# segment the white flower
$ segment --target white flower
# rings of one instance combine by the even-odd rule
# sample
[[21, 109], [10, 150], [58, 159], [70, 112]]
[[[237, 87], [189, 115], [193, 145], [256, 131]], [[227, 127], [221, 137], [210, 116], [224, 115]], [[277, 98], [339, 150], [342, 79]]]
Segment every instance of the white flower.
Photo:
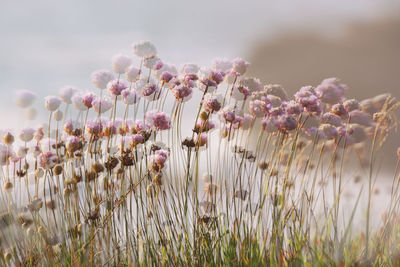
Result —
[[101, 89], [105, 89], [107, 86], [108, 82], [114, 79], [114, 76], [110, 71], [106, 70], [97, 70], [91, 74], [92, 83], [98, 88]]
[[58, 109], [61, 103], [61, 99], [59, 97], [53, 96], [48, 96], [44, 98], [45, 100], [45, 108], [50, 111], [54, 111]]
[[35, 132], [35, 129], [31, 128], [27, 127], [29, 128], [23, 128], [20, 132], [19, 136], [20, 140], [22, 140], [24, 142], [28, 142], [32, 140]]
[[36, 94], [28, 90], [20, 90], [16, 92], [15, 97], [16, 97], [15, 100], [17, 105], [22, 108], [25, 108], [31, 105], [34, 101], [36, 97]]
[[77, 91], [78, 93], [78, 89], [74, 87], [70, 86], [66, 86], [60, 89], [60, 96], [63, 102], [65, 102], [67, 104], [71, 104], [71, 98]]
[[29, 149], [27, 147], [23, 146], [19, 146], [16, 154], [17, 154], [18, 157], [24, 158], [26, 156]]
[[63, 118], [63, 112], [59, 110], [56, 110], [53, 115], [54, 120], [57, 121], [61, 121]]
[[199, 68], [197, 64], [193, 63], [188, 63], [184, 64], [181, 68], [181, 72], [184, 74], [196, 74], [199, 70]]
[[45, 138], [41, 140], [39, 144], [40, 146], [40, 148], [42, 152], [46, 152], [50, 151], [53, 147], [54, 144], [55, 146], [56, 141], [54, 139], [50, 138]]
[[132, 61], [130, 57], [124, 54], [120, 54], [122, 53], [115, 55], [112, 59], [112, 69], [117, 73], [121, 74], [125, 73], [126, 68], [130, 65]]
[[246, 71], [247, 69], [250, 65], [250, 63], [240, 58], [237, 58], [233, 60], [233, 70], [241, 75], [243, 75]]
[[101, 105], [101, 112], [99, 113], [103, 113], [109, 110], [113, 105], [112, 101], [109, 98], [105, 97], [104, 97], [101, 99], [98, 97], [92, 102], [94, 110], [97, 112], [99, 112]]
[[150, 69], [156, 69], [157, 65], [161, 63], [162, 65], [162, 63], [161, 59], [157, 56], [152, 56], [154, 57], [146, 57], [143, 62], [143, 66]]
[[126, 89], [121, 92], [122, 98], [125, 104], [130, 105], [137, 103], [140, 97], [138, 93], [133, 89]]
[[131, 65], [132, 66], [127, 67], [126, 70], [126, 77], [127, 81], [131, 82], [135, 82], [139, 76], [140, 74], [140, 70], [137, 68]]
[[134, 54], [139, 57], [152, 57], [156, 55], [157, 54], [157, 50], [153, 43], [149, 41], [138, 41], [132, 45]]
[[30, 107], [25, 111], [25, 115], [28, 120], [34, 120], [36, 118], [37, 114], [37, 110], [35, 108], [31, 107]]
[[86, 111], [87, 109], [87, 108], [83, 103], [83, 93], [81, 92], [74, 94], [71, 99], [72, 103], [73, 106], [79, 111]]
[[15, 154], [12, 148], [13, 147], [8, 146], [4, 144], [0, 144], [0, 166], [8, 165], [9, 163], [9, 158], [13, 156]]
[[229, 59], [225, 58], [216, 58], [213, 60], [212, 67], [214, 70], [226, 72], [231, 69], [233, 65], [231, 61]]

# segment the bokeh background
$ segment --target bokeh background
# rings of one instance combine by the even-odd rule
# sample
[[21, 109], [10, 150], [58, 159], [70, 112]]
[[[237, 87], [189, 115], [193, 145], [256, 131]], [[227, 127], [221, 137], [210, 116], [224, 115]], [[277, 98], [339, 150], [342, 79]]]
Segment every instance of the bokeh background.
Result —
[[[150, 39], [157, 45], [160, 56], [164, 61], [179, 65], [186, 62], [195, 62], [203, 66], [208, 66], [214, 57], [243, 57], [251, 62], [250, 74], [260, 78], [265, 83], [281, 83], [291, 94], [304, 85], [316, 85], [324, 78], [336, 76], [351, 87], [349, 95], [361, 99], [385, 92], [389, 92], [400, 98], [400, 0], [337, 0], [333, 1], [307, 0], [254, 1], [214, 0], [190, 1], [186, 0], [158, 1], [99, 0], [93, 1], [72, 0], [64, 1], [40, 0], [0, 0], [0, 125], [4, 128], [17, 128], [27, 123], [13, 103], [13, 91], [22, 88], [34, 91], [39, 95], [36, 105], [40, 110], [43, 95], [56, 94], [63, 85], [73, 85], [82, 89], [92, 89], [89, 76], [93, 70], [110, 67], [110, 58], [117, 52], [131, 53], [130, 43], [142, 39]], [[384, 163], [391, 163], [395, 158], [395, 149], [400, 143], [399, 134], [393, 134], [386, 148]], [[45, 113], [39, 114], [38, 121], [43, 121]]]

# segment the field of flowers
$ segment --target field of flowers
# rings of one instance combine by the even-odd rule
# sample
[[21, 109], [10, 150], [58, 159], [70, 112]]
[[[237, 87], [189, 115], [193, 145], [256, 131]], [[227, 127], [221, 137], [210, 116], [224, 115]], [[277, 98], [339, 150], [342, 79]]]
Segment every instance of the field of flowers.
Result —
[[[336, 78], [325, 79], [319, 85], [302, 87], [292, 97], [278, 84], [261, 84], [260, 80], [246, 75], [249, 63], [239, 57], [233, 60], [217, 57], [209, 68], [200, 67], [193, 63], [184, 64], [179, 68], [164, 62], [158, 57], [156, 47], [148, 40], [132, 44], [134, 56], [119, 54], [112, 57], [111, 70], [96, 70], [90, 76], [95, 89], [91, 91], [80, 90], [72, 86], [64, 86], [58, 94], [45, 97], [44, 106], [48, 112], [48, 121], [35, 128], [26, 127], [18, 131], [4, 131], [0, 148], [1, 181], [0, 206], [0, 266], [156, 266], [160, 265], [199, 266], [243, 266], [327, 266], [400, 265], [399, 184], [398, 165], [387, 171], [393, 176], [387, 209], [379, 214], [371, 213], [371, 204], [379, 171], [376, 163], [380, 148], [388, 135], [398, 124], [394, 113], [400, 104], [387, 93], [361, 101], [346, 98], [348, 87]], [[26, 89], [16, 92], [16, 101], [30, 119], [35, 117], [34, 102], [37, 94]], [[352, 175], [359, 171], [357, 179], [365, 182], [353, 187], [355, 199], [350, 206], [342, 194]], [[357, 213], [361, 201], [366, 205], [366, 212]], [[363, 224], [353, 222], [361, 215]], [[372, 226], [372, 220], [377, 218], [378, 226]]]

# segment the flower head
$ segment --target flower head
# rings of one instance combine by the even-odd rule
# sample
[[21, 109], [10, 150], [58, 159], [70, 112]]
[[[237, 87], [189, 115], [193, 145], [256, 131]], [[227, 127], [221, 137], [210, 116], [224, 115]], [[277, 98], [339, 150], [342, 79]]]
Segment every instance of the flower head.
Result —
[[61, 99], [59, 97], [53, 96], [49, 96], [45, 97], [45, 105], [46, 109], [52, 112], [58, 109], [61, 104]]
[[60, 89], [60, 97], [63, 102], [67, 104], [71, 104], [72, 102], [71, 98], [72, 98], [73, 95], [79, 91], [77, 88], [70, 86], [64, 86], [64, 87]]
[[133, 52], [136, 56], [144, 58], [147, 57], [152, 57], [156, 55], [157, 54], [157, 50], [153, 43], [149, 41], [145, 40], [141, 41], [139, 41], [135, 43], [132, 45], [133, 49]]
[[129, 65], [131, 64], [132, 60], [129, 56], [120, 53], [120, 54], [115, 55], [112, 59], [112, 68], [116, 73], [121, 74], [125, 73], [126, 70]]
[[117, 80], [113, 80], [108, 83], [107, 86], [108, 89], [111, 94], [117, 96], [121, 95], [121, 92], [127, 88], [127, 83], [126, 85], [125, 81], [119, 79]]
[[137, 68], [131, 65], [132, 66], [127, 67], [126, 70], [126, 77], [127, 81], [131, 82], [135, 82], [139, 77], [141, 72], [140, 73], [140, 69]]
[[105, 89], [110, 81], [114, 79], [114, 77], [113, 73], [107, 70], [105, 70], [101, 69], [103, 70], [98, 70], [92, 73], [91, 75], [92, 83], [99, 89]]
[[34, 101], [36, 97], [36, 94], [28, 90], [20, 90], [16, 92], [15, 96], [15, 100], [17, 105], [22, 108], [25, 108], [31, 105]]

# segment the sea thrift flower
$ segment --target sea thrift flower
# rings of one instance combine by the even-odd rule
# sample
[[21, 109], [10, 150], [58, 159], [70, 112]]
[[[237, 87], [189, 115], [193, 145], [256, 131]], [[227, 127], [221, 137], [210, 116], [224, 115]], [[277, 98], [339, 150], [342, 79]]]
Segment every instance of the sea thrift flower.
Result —
[[51, 169], [52, 168], [56, 165], [57, 161], [57, 157], [55, 153], [51, 152], [44, 152], [46, 153], [41, 153], [39, 157], [39, 165], [43, 168], [47, 170]]
[[143, 135], [139, 134], [133, 134], [131, 137], [131, 141], [130, 143], [131, 147], [134, 147], [138, 145], [138, 144], [142, 144], [144, 143], [144, 139]]
[[182, 101], [186, 101], [190, 99], [192, 95], [193, 90], [184, 84], [180, 84], [173, 87], [171, 90], [176, 99]]
[[149, 57], [145, 58], [143, 62], [143, 66], [150, 69], [157, 70], [161, 69], [163, 65], [163, 63], [159, 57], [157, 56], [152, 56], [154, 57]]
[[360, 108], [359, 102], [357, 100], [353, 99], [349, 99], [345, 101], [344, 100], [343, 105], [344, 107], [347, 112], [352, 112], [350, 111], [356, 110]]
[[226, 58], [216, 58], [213, 60], [212, 67], [213, 69], [217, 71], [225, 72], [225, 73], [229, 71], [233, 66], [232, 61]]
[[133, 52], [136, 56], [144, 58], [147, 57], [152, 57], [156, 55], [157, 54], [157, 50], [153, 43], [149, 41], [145, 40], [141, 41], [139, 41], [135, 43], [132, 45], [133, 49]]
[[348, 113], [343, 104], [339, 103], [338, 103], [334, 105], [333, 105], [331, 109], [331, 112], [343, 118], [347, 118], [348, 114]]
[[204, 92], [207, 88], [207, 92], [211, 92], [210, 93], [216, 90], [217, 88], [218, 83], [213, 79], [212, 72], [210, 69], [202, 68], [199, 72], [198, 81], [197, 86], [198, 84], [198, 89]]
[[319, 129], [323, 132], [325, 137], [328, 139], [336, 139], [338, 137], [338, 133], [337, 129], [334, 125], [330, 124], [321, 124], [319, 127]]
[[223, 98], [219, 95], [213, 95], [209, 93], [207, 93], [204, 97], [203, 102], [202, 104], [204, 109], [209, 112], [216, 112], [220, 110], [221, 108], [221, 98]]
[[208, 141], [207, 134], [205, 133], [200, 133], [195, 136], [195, 144], [200, 147], [206, 145]]
[[224, 81], [228, 84], [232, 85], [233, 84], [237, 81], [237, 79], [240, 75], [241, 74], [233, 70], [229, 70], [231, 71], [227, 72], [224, 78]]
[[125, 104], [130, 105], [137, 103], [140, 97], [136, 90], [132, 89], [126, 89], [121, 92], [121, 93], [123, 101]]
[[82, 148], [82, 143], [79, 137], [74, 136], [70, 136], [67, 138], [66, 145], [66, 149], [67, 149], [69, 153], [73, 153]]
[[365, 112], [358, 110], [354, 110], [349, 113], [350, 119], [350, 123], [356, 123], [365, 126], [369, 126], [373, 123], [372, 116], [369, 114]]
[[250, 114], [246, 113], [245, 113], [242, 118], [242, 119], [239, 124], [239, 127], [244, 130], [248, 130], [251, 126], [253, 121], [254, 121], [254, 116]]
[[295, 98], [297, 102], [301, 104], [305, 110], [309, 113], [317, 115], [320, 115], [322, 111], [321, 103], [319, 99], [316, 94], [315, 90], [310, 86], [306, 86], [302, 88], [295, 94]]
[[122, 80], [111, 80], [107, 85], [107, 87], [109, 91], [112, 95], [118, 96], [122, 94], [120, 93], [127, 88], [127, 84]]
[[174, 75], [167, 71], [164, 71], [160, 76], [160, 80], [164, 82], [165, 83], [167, 83], [171, 81], [174, 77]]
[[142, 94], [145, 97], [151, 96], [153, 94], [159, 91], [161, 89], [155, 84], [147, 84], [147, 85], [143, 87]]
[[225, 106], [220, 112], [221, 116], [228, 122], [232, 123], [235, 119], [236, 115], [236, 113], [233, 106]]
[[71, 98], [72, 98], [73, 95], [79, 91], [77, 88], [70, 86], [66, 86], [60, 89], [60, 97], [63, 102], [67, 104], [71, 104], [72, 102]]
[[242, 75], [246, 72], [247, 68], [250, 66], [250, 63], [240, 58], [237, 58], [233, 60], [233, 66], [232, 68], [233, 70], [241, 75]]
[[270, 84], [265, 86], [264, 85], [264, 89], [267, 93], [267, 94], [276, 96], [280, 98], [281, 100], [285, 101], [289, 101], [289, 98], [286, 91], [285, 90], [281, 85], [277, 84]]
[[284, 116], [279, 116], [274, 122], [275, 125], [280, 131], [285, 132], [295, 130], [297, 127], [297, 121], [290, 115], [282, 115]]
[[330, 124], [334, 126], [340, 126], [342, 125], [342, 121], [340, 117], [339, 116], [334, 114], [330, 112], [326, 112], [328, 113], [324, 113], [321, 118], [324, 123]]
[[96, 97], [97, 96], [93, 93], [91, 92], [87, 92], [89, 93], [84, 94], [82, 98], [82, 101], [81, 101], [84, 106], [88, 109], [92, 108], [93, 104], [92, 104], [93, 102]]
[[59, 110], [57, 110], [53, 113], [53, 117], [55, 121], [61, 121], [63, 118], [63, 112]]
[[171, 124], [169, 116], [163, 112], [158, 112], [152, 116], [152, 120], [153, 124], [157, 130], [167, 130], [171, 127], [170, 123]]
[[139, 77], [141, 72], [140, 71], [139, 69], [133, 66], [130, 66], [126, 68], [126, 77], [127, 81], [131, 82], [135, 82]]
[[31, 105], [34, 101], [37, 95], [32, 92], [27, 90], [20, 90], [16, 92], [15, 96], [15, 100], [17, 105], [22, 108], [25, 108]]
[[35, 108], [31, 107], [30, 107], [26, 109], [25, 112], [25, 116], [28, 120], [32, 120], [36, 119], [37, 114], [37, 110]]
[[49, 96], [45, 97], [45, 108], [50, 111], [52, 112], [58, 109], [61, 104], [61, 99], [59, 97], [53, 96]]
[[105, 97], [104, 96], [101, 100], [99, 97], [96, 97], [93, 101], [92, 103], [94, 110], [98, 113], [100, 109], [100, 105], [101, 105], [101, 109], [100, 113], [103, 113], [109, 110], [113, 105], [112, 101], [109, 98]]
[[181, 68], [181, 72], [184, 74], [196, 74], [199, 70], [199, 68], [197, 64], [193, 63], [188, 63], [184, 64]]
[[302, 111], [302, 107], [296, 101], [292, 100], [288, 101], [290, 102], [286, 102], [285, 107], [286, 113], [290, 115], [299, 115]]
[[316, 127], [311, 127], [307, 129], [306, 132], [307, 135], [314, 140], [318, 141], [319, 140], [325, 140], [326, 138], [326, 136], [324, 132], [320, 129]]
[[249, 106], [249, 110], [252, 115], [256, 117], [263, 117], [265, 114], [264, 110], [266, 109], [266, 104], [264, 101], [258, 100], [253, 100], [255, 101], [250, 101]]
[[101, 119], [94, 119], [96, 120], [91, 120], [87, 121], [86, 125], [86, 129], [89, 134], [94, 134], [92, 135], [98, 136], [102, 133], [103, 127], [103, 121], [102, 123]]
[[99, 89], [105, 89], [110, 81], [114, 79], [114, 75], [110, 71], [106, 70], [97, 70], [91, 74], [92, 83]]
[[120, 54], [115, 55], [112, 59], [112, 68], [116, 73], [121, 74], [125, 73], [125, 71], [130, 64], [131, 64], [132, 60], [129, 56], [120, 53]]
[[35, 130], [32, 128], [27, 127], [29, 128], [24, 128], [20, 131], [20, 135], [19, 136], [20, 140], [24, 142], [28, 142], [32, 140], [34, 136]]
[[237, 100], [239, 101], [247, 99], [251, 94], [251, 91], [246, 86], [242, 85], [235, 85], [233, 88], [232, 93], [232, 97]]
[[275, 118], [271, 117], [264, 117], [262, 121], [262, 126], [263, 130], [269, 133], [272, 133], [277, 131], [278, 129], [276, 126], [275, 122]]
[[320, 85], [315, 88], [316, 93], [319, 95], [321, 100], [326, 103], [331, 104], [335, 104], [342, 101], [342, 99], [344, 95], [347, 90], [348, 89], [346, 85], [340, 83], [340, 81], [336, 78], [330, 78], [322, 81]]

